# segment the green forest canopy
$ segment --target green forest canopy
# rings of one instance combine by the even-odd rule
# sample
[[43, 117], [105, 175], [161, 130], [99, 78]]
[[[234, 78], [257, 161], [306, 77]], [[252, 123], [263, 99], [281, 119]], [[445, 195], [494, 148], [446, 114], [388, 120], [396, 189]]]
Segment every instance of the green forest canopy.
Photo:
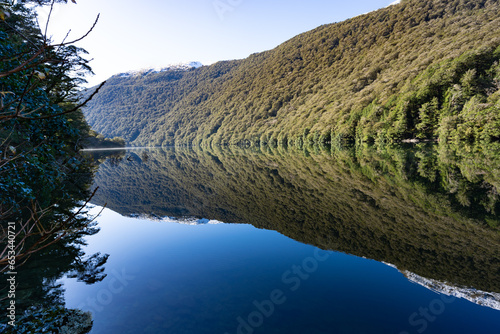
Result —
[[130, 76], [113, 76], [84, 112], [92, 128], [109, 137], [122, 136], [132, 145], [215, 144], [285, 144], [322, 143], [339, 140], [371, 142], [393, 142], [408, 139], [463, 141], [497, 141], [500, 137], [499, 99], [500, 65], [500, 3], [491, 0], [403, 0], [401, 4], [395, 5], [341, 22], [322, 26], [293, 38], [270, 51], [254, 54], [243, 60], [225, 61], [196, 69], [171, 71]]

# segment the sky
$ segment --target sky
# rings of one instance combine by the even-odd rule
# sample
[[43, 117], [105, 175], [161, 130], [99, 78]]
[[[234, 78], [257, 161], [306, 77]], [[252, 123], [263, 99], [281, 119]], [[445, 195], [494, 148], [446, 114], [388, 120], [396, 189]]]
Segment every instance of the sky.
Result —
[[[115, 74], [140, 69], [165, 67], [172, 64], [194, 61], [198, 61], [206, 65], [222, 60], [239, 59], [245, 58], [254, 53], [271, 49], [295, 36], [324, 24], [337, 22], [387, 6], [394, 0], [245, 0], [96, 0], [76, 0], [77, 4], [71, 3], [56, 5], [52, 12], [47, 33], [55, 43], [61, 42], [70, 30], [69, 39], [75, 39], [85, 34], [100, 13], [99, 20], [93, 31], [77, 45], [89, 51], [88, 59], [93, 59], [90, 64], [96, 75], [87, 78], [89, 85], [95, 85]], [[40, 24], [44, 29], [49, 7], [39, 8]]]

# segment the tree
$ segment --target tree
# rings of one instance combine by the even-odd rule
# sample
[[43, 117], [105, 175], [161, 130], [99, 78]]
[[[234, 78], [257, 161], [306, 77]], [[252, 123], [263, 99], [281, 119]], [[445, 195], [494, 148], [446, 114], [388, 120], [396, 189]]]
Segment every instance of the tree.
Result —
[[[39, 0], [35, 1], [20, 1], [10, 7], [0, 6], [0, 220], [3, 233], [0, 237], [0, 242], [5, 242], [5, 248], [0, 247], [0, 265], [5, 265], [8, 253], [6, 223], [10, 221], [19, 223], [16, 233], [17, 241], [15, 252], [17, 261], [62, 239], [69, 233], [86, 230], [91, 221], [84, 222], [78, 217], [84, 210], [84, 206], [75, 212], [68, 206], [59, 202], [77, 202], [90, 195], [87, 190], [69, 191], [68, 176], [73, 173], [88, 170], [89, 166], [78, 154], [80, 138], [85, 135], [88, 128], [79, 109], [97, 93], [99, 88], [83, 102], [79, 102], [80, 87], [85, 81], [85, 76], [92, 73], [83, 49], [76, 47], [75, 43], [86, 37], [93, 29], [98, 19], [85, 35], [75, 40], [55, 43], [47, 37], [47, 31], [40, 28], [32, 5], [50, 5], [50, 13], [56, 1]], [[46, 221], [43, 217], [52, 217]]]
[[[90, 315], [65, 308], [61, 288], [55, 282], [68, 272], [79, 280], [89, 284], [102, 280], [105, 276], [103, 267], [109, 255], [95, 254], [87, 258], [82, 250], [84, 236], [95, 234], [98, 230], [86, 214], [87, 204], [94, 194], [90, 191], [93, 165], [79, 154], [81, 138], [88, 135], [89, 129], [80, 108], [97, 93], [98, 89], [83, 102], [79, 101], [81, 83], [85, 83], [85, 76], [92, 72], [85, 57], [86, 51], [74, 45], [91, 32], [98, 19], [84, 36], [75, 40], [55, 43], [47, 38], [47, 32], [39, 27], [32, 5], [50, 5], [51, 12], [55, 2], [67, 2], [64, 0], [39, 0], [35, 1], [19, 1], [11, 7], [0, 6], [0, 244], [0, 271], [18, 271], [19, 279], [17, 290], [23, 297], [16, 300], [18, 316], [28, 310], [20, 320], [23, 328], [8, 328], [0, 326], [0, 331], [20, 333], [32, 333], [39, 330], [41, 326], [52, 329], [85, 324], [85, 332], [89, 331], [92, 325]], [[0, 296], [1, 307], [5, 309], [6, 299]], [[39, 262], [44, 263], [44, 270], [40, 271]]]
[[434, 97], [431, 101], [423, 104], [419, 110], [419, 118], [420, 122], [415, 126], [418, 131], [417, 137], [431, 139], [435, 132], [437, 127], [438, 122], [439, 108], [439, 102], [437, 97]]

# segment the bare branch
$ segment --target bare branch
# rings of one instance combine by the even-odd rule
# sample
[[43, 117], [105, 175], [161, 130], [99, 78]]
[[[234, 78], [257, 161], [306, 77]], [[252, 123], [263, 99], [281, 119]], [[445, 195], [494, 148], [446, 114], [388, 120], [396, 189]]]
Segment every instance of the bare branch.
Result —
[[39, 61], [34, 64], [35, 65], [27, 66], [31, 63], [38, 57], [45, 52], [46, 46], [42, 46], [33, 56], [22, 64], [15, 68], [6, 72], [0, 73], [0, 78], [6, 77], [26, 69], [32, 68], [32, 67], [36, 66], [45, 61], [46, 60]]
[[46, 22], [44, 36], [44, 40], [46, 44], [47, 42], [47, 34], [48, 28], [52, 13], [55, 0], [52, 0], [48, 17]]
[[100, 17], [100, 14], [98, 14], [92, 26], [84, 35], [79, 38], [69, 42], [59, 43], [61, 44], [55, 44], [51, 46], [56, 47], [74, 44], [82, 40], [88, 36], [93, 30], [97, 24]]
[[[39, 56], [44, 53], [48, 50], [52, 48], [57, 48], [77, 43], [87, 37], [94, 29], [97, 24], [101, 14], [98, 14], [91, 28], [81, 37], [69, 42], [65, 41], [67, 37], [60, 43], [51, 45], [47, 44], [47, 39], [46, 34], [49, 21], [47, 20], [46, 30], [44, 36], [44, 43], [35, 53], [32, 57], [17, 67], [11, 70], [1, 73], [0, 74], [0, 78], [2, 78], [14, 74], [23, 70], [31, 68], [40, 64], [48, 60], [44, 56], [41, 61], [36, 62], [35, 64], [29, 65], [31, 63]], [[33, 43], [19, 31], [10, 25], [6, 21], [5, 23], [12, 29], [16, 31], [20, 35], [36, 47], [38, 47]], [[53, 5], [53, 1], [52, 3], [50, 12], [52, 11]], [[50, 14], [49, 12], [49, 18], [50, 20]]]
[[56, 114], [49, 115], [37, 117], [27, 117], [23, 115], [20, 115], [16, 117], [18, 118], [28, 120], [36, 120], [47, 119], [67, 114], [73, 112], [74, 112], [87, 104], [99, 91], [104, 85], [107, 81], [103, 81], [99, 86], [86, 100], [75, 107], [69, 110]]
[[29, 89], [27, 89], [31, 86], [34, 87], [31, 85], [31, 81], [33, 77], [34, 73], [32, 72], [29, 76], [22, 94], [21, 93], [21, 98], [20, 96], [18, 105], [16, 109], [16, 115], [19, 115], [20, 113], [21, 106], [25, 96]]

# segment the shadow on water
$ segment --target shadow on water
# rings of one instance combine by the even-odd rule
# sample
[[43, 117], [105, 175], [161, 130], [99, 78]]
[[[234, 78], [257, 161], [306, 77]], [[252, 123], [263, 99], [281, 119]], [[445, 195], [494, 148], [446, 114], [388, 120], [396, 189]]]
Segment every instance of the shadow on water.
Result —
[[500, 145], [496, 143], [485, 147], [449, 147], [445, 145], [425, 145], [378, 148], [373, 147], [289, 149], [267, 147], [260, 149], [218, 148], [201, 150], [197, 148], [149, 149], [128, 152], [123, 156], [103, 161], [94, 181], [101, 189], [93, 200], [98, 206], [106, 203], [110, 209], [127, 216], [144, 215], [151, 218], [166, 216], [190, 216], [214, 219], [228, 223], [248, 223], [260, 228], [275, 230], [298, 241], [329, 250], [335, 250], [393, 264], [400, 269], [433, 279], [492, 292], [500, 292], [499, 233]]

